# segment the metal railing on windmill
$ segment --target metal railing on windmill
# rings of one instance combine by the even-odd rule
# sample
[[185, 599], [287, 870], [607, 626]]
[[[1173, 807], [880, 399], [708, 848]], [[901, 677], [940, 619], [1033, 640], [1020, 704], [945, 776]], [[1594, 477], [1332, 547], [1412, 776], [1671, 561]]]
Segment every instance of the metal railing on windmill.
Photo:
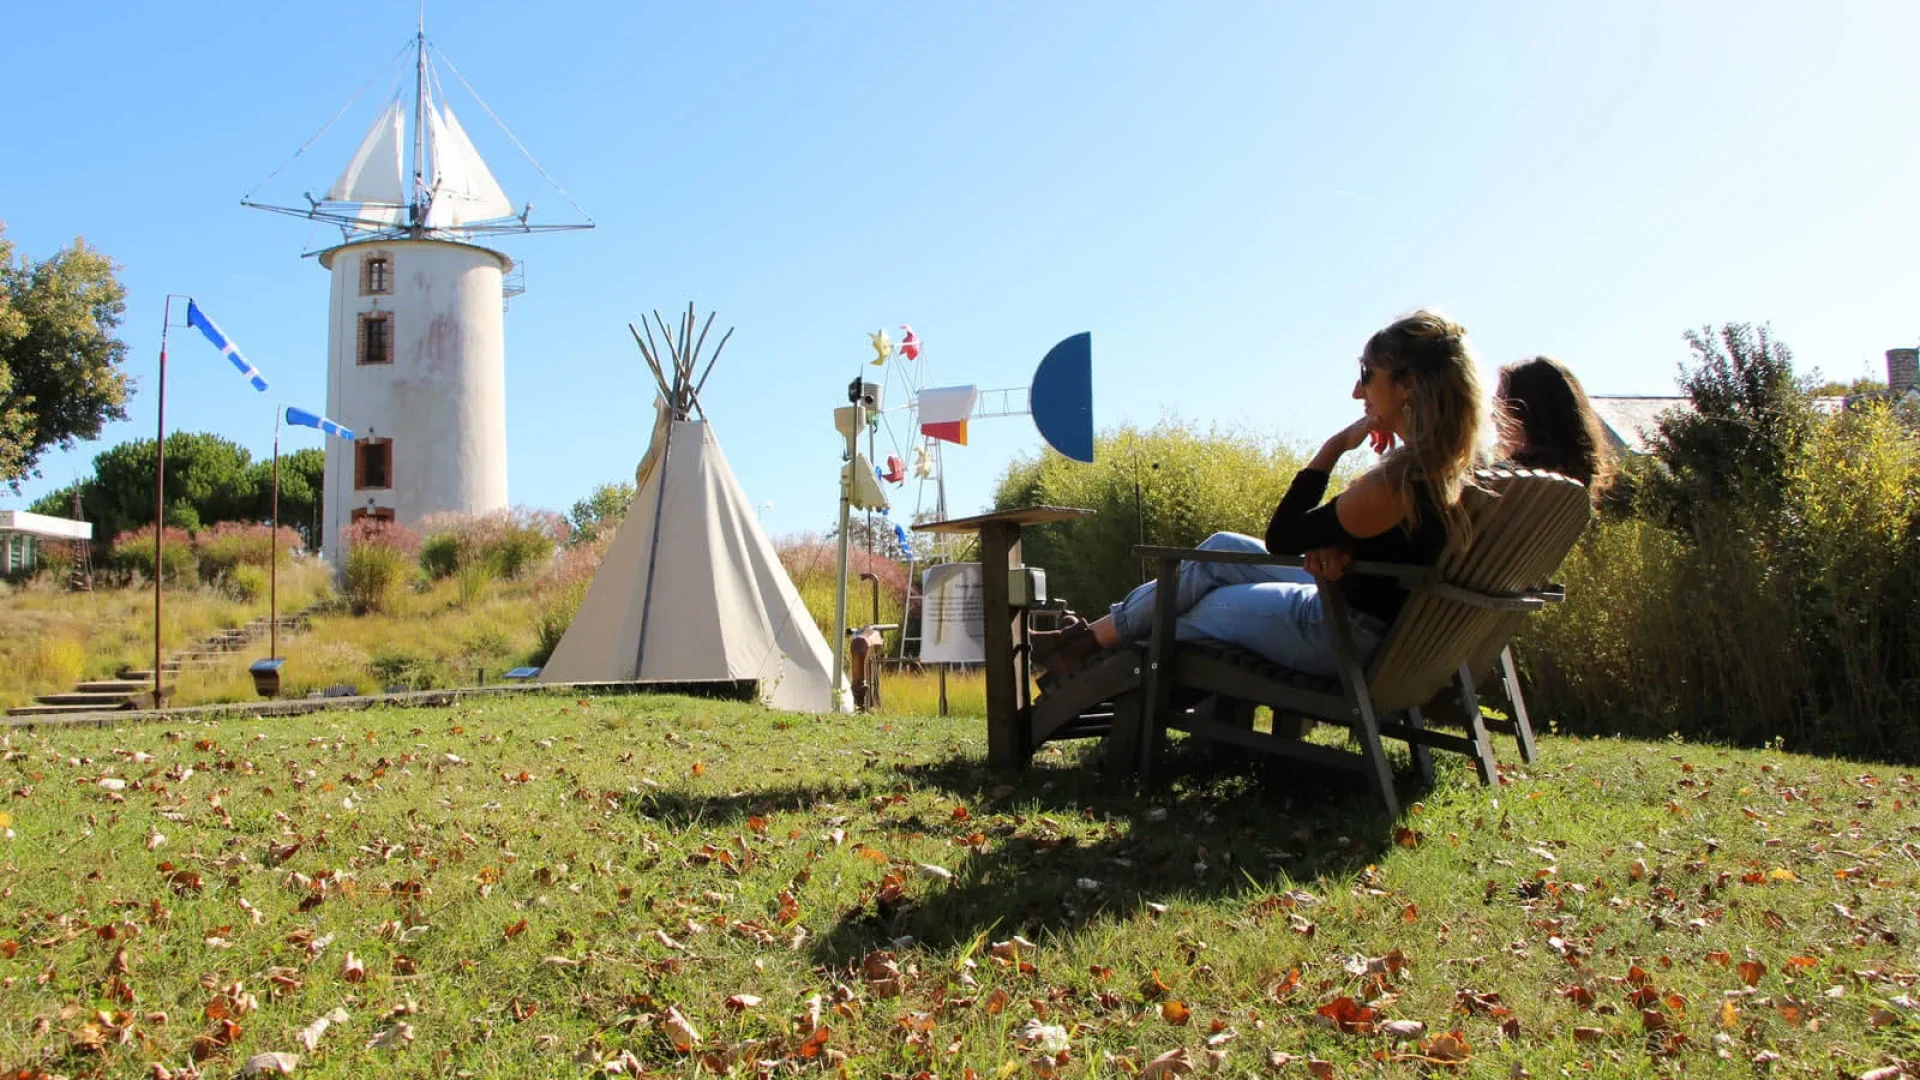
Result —
[[[1023, 563], [1019, 536], [1025, 527], [1086, 516], [1091, 509], [1033, 505], [956, 519], [947, 517], [941, 445], [967, 445], [970, 420], [1029, 415], [1047, 445], [1069, 459], [1089, 463], [1094, 459], [1090, 333], [1079, 333], [1057, 343], [1042, 358], [1029, 387], [981, 391], [974, 385], [925, 387], [927, 367], [922, 363], [904, 381], [906, 426], [914, 443], [914, 477], [935, 489], [934, 511], [915, 510], [911, 531], [931, 537], [974, 537], [977, 561], [929, 564], [918, 582], [912, 573], [919, 554], [904, 525], [888, 519], [894, 536], [907, 557], [908, 579], [901, 615], [908, 629], [900, 635], [902, 657], [935, 668], [939, 678], [941, 715], [947, 714], [947, 670], [953, 666], [985, 665], [990, 730], [1016, 727], [1030, 705], [1029, 631], [1036, 618], [1057, 617], [1065, 601], [1048, 602], [1044, 570]], [[858, 377], [848, 386], [848, 405], [835, 410], [835, 426], [846, 441], [842, 459], [834, 643], [834, 686], [851, 674], [855, 707], [868, 711], [879, 705], [878, 676], [885, 632], [900, 628], [879, 622], [879, 582], [873, 574], [861, 574], [874, 588], [873, 622], [856, 628], [848, 624], [850, 524], [855, 509], [888, 516], [891, 506], [883, 482], [900, 487], [907, 478], [904, 454], [890, 454], [883, 469], [871, 464], [878, 429], [889, 424], [882, 384]], [[879, 366], [894, 356], [884, 331], [871, 335]], [[920, 342], [908, 327], [899, 356], [919, 361]], [[920, 598], [918, 633], [913, 633], [913, 599]], [[908, 642], [918, 643], [917, 656], [906, 658]], [[861, 454], [859, 436], [868, 435], [868, 454]], [[866, 531], [869, 545], [877, 533], [870, 523]]]

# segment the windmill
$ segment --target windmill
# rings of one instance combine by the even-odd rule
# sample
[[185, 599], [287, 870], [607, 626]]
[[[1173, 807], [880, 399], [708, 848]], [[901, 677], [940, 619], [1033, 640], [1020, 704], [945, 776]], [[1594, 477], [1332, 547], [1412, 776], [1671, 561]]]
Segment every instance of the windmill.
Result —
[[841, 708], [842, 696], [833, 693], [832, 654], [760, 525], [755, 508], [735, 479], [705, 414], [700, 392], [733, 331], [721, 336], [710, 358], [701, 363], [714, 315], [699, 324], [692, 306], [671, 325], [654, 311], [651, 323], [629, 329], [657, 383], [656, 418], [647, 450], [636, 471], [636, 495], [565, 635], [538, 677], [547, 682], [627, 682], [751, 686], [760, 700], [776, 708], [818, 712]]
[[[412, 524], [438, 512], [482, 513], [507, 507], [504, 316], [506, 299], [525, 290], [511, 258], [478, 242], [496, 236], [592, 228], [591, 220], [536, 223], [530, 203], [516, 210], [452, 109], [438, 70], [443, 65], [523, 155], [527, 152], [448, 59], [426, 38], [423, 14], [417, 33], [366, 87], [391, 74], [390, 93], [325, 195], [291, 206], [253, 199], [360, 100], [366, 86], [291, 159], [241, 199], [246, 206], [338, 227], [341, 243], [310, 253], [331, 273], [326, 413], [358, 432], [353, 442], [327, 445], [321, 548], [338, 563], [340, 529], [363, 518]], [[410, 73], [400, 67], [403, 56], [412, 60]]]

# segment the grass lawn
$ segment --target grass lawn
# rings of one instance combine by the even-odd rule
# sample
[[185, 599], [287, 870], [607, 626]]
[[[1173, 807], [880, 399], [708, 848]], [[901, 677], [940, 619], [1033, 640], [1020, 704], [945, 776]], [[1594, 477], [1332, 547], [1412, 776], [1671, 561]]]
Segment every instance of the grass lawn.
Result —
[[522, 1077], [838, 1071], [856, 1077], [1253, 1076], [1864, 1076], [1919, 1059], [1920, 786], [1902, 770], [1768, 752], [1546, 737], [1544, 764], [1489, 792], [1453, 771], [1397, 826], [1375, 814], [1361, 788], [1278, 772], [1193, 773], [1150, 798], [1105, 797], [1080, 748], [1051, 749], [1018, 778], [988, 774], [979, 719], [810, 718], [691, 699], [527, 697], [428, 710], [328, 713], [294, 719], [12, 732], [6, 739], [0, 873], [0, 1065], [16, 1076], [225, 1077], [296, 1060], [298, 1076]]

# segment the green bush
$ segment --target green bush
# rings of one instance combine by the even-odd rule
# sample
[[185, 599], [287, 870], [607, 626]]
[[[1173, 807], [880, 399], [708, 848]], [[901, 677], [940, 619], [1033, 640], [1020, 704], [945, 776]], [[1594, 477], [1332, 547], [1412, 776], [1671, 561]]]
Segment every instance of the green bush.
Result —
[[440, 662], [430, 657], [419, 655], [398, 647], [385, 647], [374, 653], [369, 661], [369, 670], [382, 688], [399, 686], [411, 690], [433, 689], [451, 684], [452, 680]]
[[429, 535], [423, 542], [420, 555], [421, 568], [431, 580], [438, 581], [450, 576], [461, 566], [462, 535], [456, 532], [449, 531]]
[[494, 579], [493, 569], [485, 562], [476, 562], [460, 568], [455, 576], [460, 606], [469, 606], [485, 597]]
[[415, 574], [420, 543], [418, 535], [402, 526], [368, 519], [357, 522], [344, 531], [343, 592], [356, 613], [383, 612], [391, 609], [399, 593]]
[[268, 572], [260, 567], [244, 564], [235, 567], [224, 579], [226, 590], [236, 598], [244, 602], [250, 602], [266, 597], [270, 585]]
[[1046, 570], [1050, 596], [1065, 598], [1082, 613], [1099, 613], [1144, 579], [1140, 564], [1129, 552], [1136, 543], [1190, 547], [1218, 530], [1262, 536], [1271, 513], [1304, 460], [1297, 452], [1268, 438], [1216, 428], [1200, 431], [1176, 421], [1164, 421], [1150, 430], [1120, 429], [1097, 438], [1094, 464], [1077, 463], [1049, 450], [1034, 458], [1016, 460], [1001, 479], [995, 498], [995, 509], [1041, 504], [1094, 509], [1094, 516], [1027, 530], [1022, 538], [1025, 563]]
[[1590, 531], [1562, 569], [1570, 600], [1529, 622], [1517, 647], [1539, 712], [1574, 730], [1652, 736], [1672, 734], [1753, 745], [1779, 740], [1798, 750], [1920, 761], [1920, 433], [1885, 406], [1870, 404], [1831, 419], [1815, 418], [1779, 461], [1779, 481], [1765, 485], [1766, 499], [1736, 488], [1731, 497], [1698, 496], [1677, 524], [1655, 503], [1655, 517], [1603, 522]]

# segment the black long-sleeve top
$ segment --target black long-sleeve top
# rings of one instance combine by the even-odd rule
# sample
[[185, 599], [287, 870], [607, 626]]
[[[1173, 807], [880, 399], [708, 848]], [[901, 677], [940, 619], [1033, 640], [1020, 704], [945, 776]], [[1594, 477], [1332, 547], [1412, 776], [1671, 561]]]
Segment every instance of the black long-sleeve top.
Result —
[[[1422, 483], [1414, 485], [1417, 508], [1417, 525], [1403, 524], [1375, 537], [1355, 538], [1339, 523], [1333, 501], [1322, 503], [1329, 481], [1328, 471], [1308, 468], [1299, 471], [1270, 519], [1265, 536], [1265, 545], [1271, 554], [1300, 554], [1326, 546], [1347, 549], [1354, 559], [1425, 566], [1435, 564], [1447, 545], [1446, 522]], [[1336, 583], [1352, 608], [1391, 624], [1410, 595], [1396, 580], [1365, 574], [1347, 574]]]

